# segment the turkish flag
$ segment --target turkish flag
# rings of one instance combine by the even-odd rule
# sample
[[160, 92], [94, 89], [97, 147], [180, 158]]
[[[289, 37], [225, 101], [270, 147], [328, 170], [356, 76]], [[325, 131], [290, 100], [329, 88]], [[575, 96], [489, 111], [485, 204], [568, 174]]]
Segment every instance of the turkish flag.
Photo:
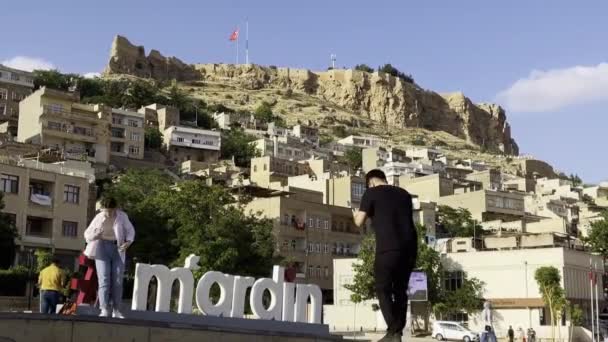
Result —
[[231, 35], [230, 36], [229, 40], [232, 41], [234, 41], [238, 39], [239, 34], [239, 30], [238, 29], [234, 31], [233, 31]]

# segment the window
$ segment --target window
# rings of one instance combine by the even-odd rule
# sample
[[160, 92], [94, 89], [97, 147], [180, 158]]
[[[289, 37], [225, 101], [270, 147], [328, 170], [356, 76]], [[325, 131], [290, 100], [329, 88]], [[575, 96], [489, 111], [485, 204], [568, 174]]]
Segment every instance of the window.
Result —
[[257, 165], [254, 165], [254, 172], [257, 172]]
[[281, 223], [285, 225], [288, 225], [290, 221], [289, 220], [289, 214], [284, 214]]
[[135, 146], [129, 146], [129, 154], [139, 154], [139, 147]]
[[139, 133], [131, 132], [131, 140], [134, 141], [140, 141], [140, 135]]
[[182, 137], [178, 137], [176, 138], [177, 142], [184, 142], [184, 138]]
[[80, 188], [76, 186], [69, 185], [65, 185], [64, 188], [64, 202], [77, 204], [78, 202], [79, 204], [79, 192]]
[[321, 228], [321, 220], [322, 219], [318, 218], [316, 220], [316, 228], [319, 229]]
[[192, 143], [195, 144], [201, 144], [201, 140], [199, 139], [192, 139]]
[[8, 90], [6, 89], [0, 88], [0, 100], [7, 100], [8, 98]]
[[318, 243], [317, 242], [315, 252], [317, 253], [321, 253], [321, 245], [322, 244]]
[[462, 285], [464, 274], [462, 271], [453, 271], [451, 272], [444, 272], [444, 277], [443, 282], [444, 288], [448, 291], [454, 291], [460, 288]]
[[6, 115], [6, 105], [4, 104], [0, 104], [0, 115]]
[[78, 235], [77, 222], [63, 221], [62, 230], [62, 235], [66, 237], [76, 238]]
[[6, 174], [1, 174], [0, 177], [0, 191], [7, 193], [14, 193], [14, 194], [18, 193], [18, 188], [19, 178], [20, 177]]
[[308, 251], [309, 253], [313, 253], [314, 251], [314, 244], [312, 243], [308, 243]]
[[12, 73], [11, 74], [11, 80], [18, 81], [20, 80], [20, 78], [18, 74]]
[[139, 122], [136, 120], [128, 120], [128, 126], [133, 127], [140, 127]]
[[326, 280], [328, 277], [329, 279], [329, 267], [327, 266], [325, 266], [324, 270]]
[[61, 123], [50, 121], [48, 121], [47, 124], [47, 128], [54, 130], [61, 130], [62, 128], [62, 127]]
[[363, 196], [364, 190], [365, 192], [364, 185], [361, 183], [352, 183], [351, 186], [352, 197], [355, 198], [360, 198]]
[[47, 106], [49, 111], [53, 113], [58, 113], [63, 111], [63, 106], [60, 104], [50, 104]]
[[267, 164], [263, 164], [263, 170], [266, 171], [267, 171]]
[[329, 229], [329, 222], [326, 218], [326, 220], [324, 220], [324, 229], [327, 230]]
[[92, 131], [90, 128], [74, 126], [73, 131], [73, 133], [81, 135], [89, 136], [93, 136]]
[[125, 132], [123, 128], [113, 128], [112, 127], [111, 132], [112, 137], [119, 138], [124, 138], [125, 136]]
[[313, 218], [309, 218], [309, 222], [308, 227], [310, 228], [314, 228], [314, 220]]
[[314, 270], [314, 266], [310, 265], [309, 267], [308, 265], [308, 275], [309, 277], [313, 277]]
[[329, 244], [325, 243], [327, 244], [324, 244], [324, 253], [327, 254], [329, 253]]
[[321, 270], [321, 266], [317, 266], [316, 269], [316, 276], [317, 278], [321, 278], [321, 274], [322, 274]]
[[290, 244], [289, 240], [284, 240], [282, 244], [282, 249], [286, 250], [289, 246]]
[[294, 250], [296, 249], [296, 240], [291, 240], [291, 249]]

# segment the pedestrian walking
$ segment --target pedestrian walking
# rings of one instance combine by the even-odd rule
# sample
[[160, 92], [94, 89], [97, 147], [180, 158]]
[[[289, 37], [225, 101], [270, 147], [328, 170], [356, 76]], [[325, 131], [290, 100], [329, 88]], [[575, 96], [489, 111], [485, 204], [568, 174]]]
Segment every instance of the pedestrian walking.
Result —
[[508, 338], [509, 342], [514, 342], [514, 331], [512, 327], [513, 326], [509, 326], [508, 333]]

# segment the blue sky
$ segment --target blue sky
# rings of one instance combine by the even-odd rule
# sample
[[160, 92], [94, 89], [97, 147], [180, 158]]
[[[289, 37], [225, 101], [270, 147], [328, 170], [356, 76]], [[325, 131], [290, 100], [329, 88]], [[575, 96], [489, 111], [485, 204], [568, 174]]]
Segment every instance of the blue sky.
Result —
[[522, 152], [546, 160], [567, 173], [578, 173], [585, 181], [592, 182], [608, 179], [608, 160], [605, 150], [608, 121], [604, 108], [608, 101], [608, 63], [608, 47], [606, 43], [608, 2], [581, 3], [571, 1], [513, 1], [493, 2], [477, 0], [457, 1], [384, 1], [279, 1], [275, 0], [241, 1], [144, 1], [136, 0], [74, 1], [56, 0], [52, 1], [11, 1], [1, 6], [0, 21], [3, 27], [14, 27], [2, 39], [0, 62], [31, 63], [14, 57], [38, 58], [37, 64], [54, 66], [63, 71], [84, 73], [101, 71], [107, 61], [112, 37], [117, 34], [125, 35], [134, 43], [157, 49], [166, 55], [174, 55], [188, 62], [235, 62], [235, 50], [227, 39], [232, 30], [249, 18], [251, 61], [259, 64], [324, 69], [329, 65], [331, 53], [337, 54], [337, 66], [351, 67], [360, 62], [375, 66], [388, 62], [411, 74], [422, 87], [440, 92], [462, 91], [475, 102], [497, 102], [505, 107], [513, 132]]

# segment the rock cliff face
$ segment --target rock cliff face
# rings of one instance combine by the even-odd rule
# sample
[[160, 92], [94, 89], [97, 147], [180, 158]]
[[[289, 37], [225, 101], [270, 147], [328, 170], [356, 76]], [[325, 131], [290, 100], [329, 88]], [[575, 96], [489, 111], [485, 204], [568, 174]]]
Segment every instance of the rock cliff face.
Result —
[[164, 80], [175, 79], [179, 81], [190, 80], [200, 77], [198, 72], [190, 65], [184, 63], [176, 57], [166, 57], [156, 50], [151, 50], [148, 56], [145, 55], [145, 50], [143, 46], [136, 46], [130, 43], [127, 38], [120, 36], [116, 36], [112, 44], [110, 59], [108, 65], [104, 71], [104, 74], [126, 74], [133, 75], [144, 78], [150, 78]]
[[496, 104], [475, 104], [461, 93], [443, 95], [422, 89], [418, 86], [387, 74], [377, 72], [371, 73], [354, 70], [333, 70], [322, 72], [314, 72], [302, 69], [267, 67], [252, 65], [208, 64], [187, 65], [176, 58], [165, 58], [154, 50], [146, 58], [143, 47], [135, 47], [123, 37], [117, 36], [113, 43], [110, 61], [106, 70], [106, 74], [127, 74], [158, 79], [174, 78], [181, 81], [202, 79], [206, 81], [228, 83], [246, 89], [254, 90], [266, 88], [292, 89], [303, 92], [330, 102], [378, 122], [397, 127], [417, 127], [435, 131], [444, 131], [491, 150], [500, 150], [507, 154], [518, 155], [518, 148], [511, 136], [510, 128], [504, 110]]

